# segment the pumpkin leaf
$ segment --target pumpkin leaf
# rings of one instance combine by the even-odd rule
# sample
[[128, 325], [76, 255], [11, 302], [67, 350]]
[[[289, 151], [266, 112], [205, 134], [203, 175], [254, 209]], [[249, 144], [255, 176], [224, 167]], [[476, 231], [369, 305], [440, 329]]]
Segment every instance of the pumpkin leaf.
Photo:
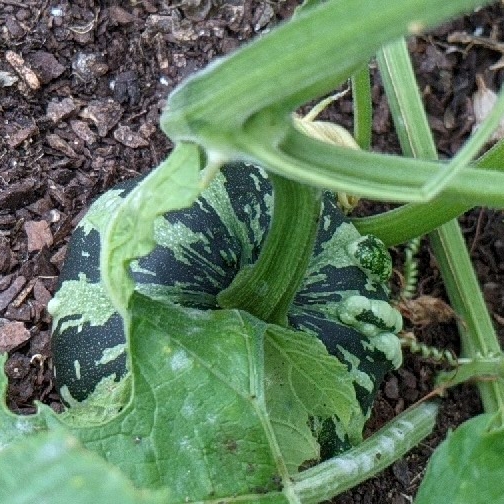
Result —
[[482, 414], [467, 421], [450, 434], [435, 451], [429, 462], [426, 473], [416, 499], [415, 504], [440, 504], [446, 502], [446, 492], [449, 488], [449, 502], [455, 504], [485, 504], [489, 502], [500, 502], [504, 493], [504, 481], [502, 477], [504, 466], [503, 456], [504, 450], [504, 431], [500, 428], [492, 428], [493, 414]]
[[[225, 498], [231, 502], [240, 497], [259, 502], [290, 502], [288, 489], [282, 493], [281, 489], [290, 485], [287, 465], [295, 472], [299, 462], [318, 454], [316, 442], [311, 442], [312, 452], [282, 453], [282, 446], [296, 445], [300, 437], [297, 424], [292, 425], [290, 435], [286, 435], [289, 418], [284, 420], [282, 435], [278, 435], [269, 415], [264, 387], [264, 342], [272, 327], [245, 313], [236, 310], [202, 311], [155, 301], [136, 293], [131, 304], [132, 318], [130, 342], [133, 380], [131, 400], [116, 417], [101, 424], [90, 426], [96, 419], [95, 412], [89, 403], [89, 422], [86, 428], [86, 404], [80, 406], [77, 425], [70, 425], [73, 415], [53, 415], [47, 407], [48, 418], [40, 414], [28, 417], [28, 421], [39, 420], [40, 428], [49, 430], [29, 437], [0, 454], [0, 466], [19, 462], [19, 475], [34, 469], [27, 463], [33, 457], [21, 456], [33, 450], [36, 464], [46, 460], [48, 451], [54, 454], [29, 490], [35, 492], [59, 487], [53, 502], [64, 502], [79, 483], [88, 489], [82, 501], [101, 500], [101, 492], [112, 492], [125, 502], [140, 502], [140, 495], [148, 502], [157, 502], [157, 493], [132, 493], [131, 482], [136, 488], [156, 490], [175, 503], [208, 498]], [[313, 346], [319, 354], [328, 353], [313, 335], [305, 335], [304, 351]], [[302, 338], [293, 339], [294, 331], [280, 330], [282, 336], [289, 336], [282, 346], [292, 351]], [[304, 436], [311, 437], [307, 424], [309, 406], [305, 412]], [[19, 478], [15, 476], [4, 484], [4, 488], [19, 484]], [[5, 415], [13, 421], [20, 418], [10, 413]], [[114, 492], [115, 483], [123, 488]], [[80, 464], [72, 463], [78, 457]], [[299, 392], [303, 387], [296, 385]]]
[[[359, 409], [349, 373], [314, 336], [269, 325], [244, 312], [234, 310], [202, 311], [153, 300], [135, 292], [130, 307], [132, 315], [130, 341], [132, 397], [121, 413], [106, 423], [86, 428], [72, 427], [71, 431], [87, 448], [98, 453], [128, 476], [138, 488], [167, 488], [174, 502], [236, 496], [258, 499], [260, 494], [276, 495], [282, 501], [290, 486], [290, 475], [295, 473], [304, 461], [318, 459], [319, 447], [310, 430], [310, 418], [316, 416], [327, 418], [336, 416], [347, 424], [353, 409]], [[315, 367], [315, 378], [308, 379], [310, 365]], [[86, 410], [81, 410], [79, 416], [80, 426]]]
[[[353, 384], [353, 378], [346, 366], [333, 356], [329, 355], [323, 343], [316, 337], [303, 332], [284, 329], [277, 326], [269, 326], [265, 343], [265, 363], [267, 408], [283, 455], [288, 462], [288, 467], [291, 473], [296, 472], [298, 467], [307, 460], [319, 458], [319, 447], [309, 427], [316, 417], [317, 422], [337, 416], [342, 437], [350, 431], [352, 415], [362, 415]], [[294, 443], [294, 435], [298, 438]]]
[[267, 325], [236, 311], [202, 311], [156, 302], [135, 292], [130, 306], [131, 314], [130, 350], [132, 379], [132, 398], [121, 413], [109, 422], [86, 429], [73, 429], [74, 433], [86, 447], [101, 454], [107, 461], [118, 467], [140, 488], [169, 488], [173, 502], [253, 494], [260, 488], [263, 493], [276, 490], [280, 469], [276, 462], [276, 455], [269, 448], [273, 435], [264, 406], [262, 356], [262, 338]]
[[88, 504], [92, 502], [106, 502], [110, 504], [159, 504], [166, 501], [167, 495], [136, 490], [118, 470], [105, 462], [101, 457], [82, 448], [76, 438], [59, 430], [52, 432], [43, 432], [26, 438], [21, 442], [7, 448], [0, 453], [0, 502], [15, 504], [23, 504], [29, 502], [39, 502], [49, 495], [52, 504], [66, 504], [70, 502], [77, 504]]

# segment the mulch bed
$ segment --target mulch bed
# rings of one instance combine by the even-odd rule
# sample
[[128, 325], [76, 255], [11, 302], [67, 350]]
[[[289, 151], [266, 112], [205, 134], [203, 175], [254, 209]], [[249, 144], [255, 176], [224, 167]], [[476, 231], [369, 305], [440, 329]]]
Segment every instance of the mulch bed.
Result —
[[[227, 54], [248, 39], [289, 17], [298, 2], [291, 0], [280, 2], [238, 0], [231, 2], [178, 2], [179, 7], [169, 7], [165, 1], [123, 2], [33, 0], [29, 1], [0, 0], [0, 173], [0, 352], [9, 352], [5, 370], [10, 380], [6, 404], [16, 413], [33, 414], [35, 399], [60, 411], [62, 407], [54, 385], [49, 344], [51, 322], [46, 307], [55, 290], [70, 234], [94, 198], [117, 182], [149, 171], [168, 155], [171, 144], [158, 128], [159, 116], [169, 92], [187, 76], [206, 65], [214, 57]], [[503, 7], [496, 5], [449, 23], [428, 35], [410, 40], [410, 48], [429, 118], [441, 157], [452, 157], [471, 131], [474, 121], [472, 96], [476, 89], [476, 75], [481, 75], [489, 88], [497, 89], [502, 84], [502, 69], [492, 67], [502, 56], [491, 43], [504, 25]], [[408, 503], [418, 487], [428, 458], [447, 431], [482, 410], [474, 388], [466, 384], [449, 391], [443, 400], [436, 431], [420, 446], [382, 474], [334, 500], [339, 503]], [[502, 210], [474, 209], [460, 219], [482, 288], [501, 340], [504, 336], [504, 222]], [[418, 293], [435, 301], [430, 309], [404, 322], [420, 341], [457, 352], [459, 348], [455, 321], [446, 308], [442, 281], [426, 239], [419, 254], [420, 270]], [[408, 354], [403, 368], [387, 377], [366, 430], [370, 433], [431, 391], [438, 363]], [[398, 152], [398, 145], [379, 77], [374, 70], [373, 97], [374, 101], [373, 146], [377, 151]], [[325, 117], [351, 128], [351, 98], [348, 94], [325, 112]], [[487, 43], [466, 44], [449, 42], [450, 34], [462, 31], [488, 37]], [[403, 252], [400, 246], [393, 251], [396, 268], [394, 290], [400, 285]], [[361, 211], [380, 211], [380, 205], [365, 204]]]

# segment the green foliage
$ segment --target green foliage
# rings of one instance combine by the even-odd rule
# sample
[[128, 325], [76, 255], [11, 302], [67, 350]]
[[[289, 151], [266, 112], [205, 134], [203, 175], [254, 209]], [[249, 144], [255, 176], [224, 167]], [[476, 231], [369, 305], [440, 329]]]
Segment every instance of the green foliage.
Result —
[[[284, 450], [299, 452], [302, 445], [302, 438], [294, 445], [291, 438], [292, 425], [298, 433], [303, 433], [303, 438], [312, 445], [316, 440], [309, 429], [310, 419], [316, 418], [318, 422], [338, 425], [337, 431], [334, 435], [337, 441], [344, 441], [346, 437], [354, 440], [360, 439], [362, 430], [362, 412], [356, 399], [351, 376], [344, 365], [328, 354], [323, 344], [317, 339], [301, 332], [295, 332], [270, 326], [265, 343], [266, 393], [269, 415], [278, 435], [285, 435], [285, 441], [281, 444]], [[308, 457], [308, 450], [303, 457], [297, 456], [296, 463], [288, 468], [291, 473], [296, 472], [298, 467], [308, 460], [314, 460], [320, 457], [318, 446]], [[333, 444], [335, 439], [331, 438], [326, 441]], [[319, 439], [323, 447], [325, 441]], [[337, 422], [332, 422], [335, 417]]]
[[504, 451], [504, 433], [501, 427], [496, 429], [493, 425], [495, 419], [493, 414], [482, 414], [465, 422], [447, 437], [435, 452], [430, 460], [422, 485], [415, 500], [415, 504], [437, 504], [446, 503], [448, 491], [450, 504], [482, 504], [502, 502], [504, 491], [504, 480], [502, 476], [502, 455]]
[[[86, 410], [81, 411], [78, 424], [73, 426], [73, 415], [57, 416], [45, 407], [39, 415], [22, 419], [1, 409], [0, 414], [5, 438], [15, 450], [14, 437], [33, 433], [26, 449], [44, 450], [57, 445], [61, 459], [54, 458], [55, 467], [85, 451], [81, 466], [75, 467], [75, 474], [92, 464], [97, 454], [109, 464], [101, 463], [106, 473], [117, 476], [114, 466], [138, 488], [160, 489], [170, 497], [170, 502], [183, 502], [235, 496], [255, 500], [265, 493], [274, 493], [289, 485], [290, 478], [302, 463], [319, 457], [318, 444], [309, 427], [310, 417], [325, 419], [337, 417], [343, 430], [350, 429], [353, 415], [360, 413], [351, 378], [345, 367], [336, 360], [314, 336], [269, 325], [245, 313], [234, 310], [203, 311], [157, 302], [137, 293], [131, 304], [132, 321], [129, 347], [133, 387], [131, 398], [121, 413], [98, 425], [92, 425], [95, 419], [94, 411], [88, 406], [90, 417], [86, 423]], [[0, 474], [9, 474], [8, 465], [14, 455], [7, 449], [6, 458], [0, 457]], [[55, 435], [39, 436], [35, 431], [58, 425]], [[104, 484], [98, 469], [84, 483]], [[29, 470], [31, 457], [18, 461], [22, 470]], [[21, 482], [15, 474], [5, 483], [12, 486]], [[68, 470], [62, 470], [51, 484], [58, 484]], [[121, 482], [111, 477], [110, 485]], [[70, 434], [82, 443], [80, 448]]]
[[[332, 497], [394, 461], [432, 430], [436, 408], [430, 403], [409, 411], [367, 441], [360, 440], [371, 399], [381, 377], [371, 371], [377, 364], [400, 365], [401, 355], [395, 334], [401, 327], [397, 314], [378, 294], [372, 278], [384, 281], [390, 273], [390, 262], [384, 247], [367, 238], [352, 251], [335, 246], [339, 234], [353, 227], [320, 219], [320, 228], [333, 234], [317, 250], [312, 234], [317, 226], [320, 188], [413, 204], [388, 215], [389, 223], [373, 220], [378, 236], [382, 230], [388, 245], [452, 218], [472, 204], [503, 205], [504, 173], [494, 164], [502, 158], [499, 149], [481, 161], [478, 171], [470, 164], [504, 109], [504, 93], [487, 121], [448, 166], [438, 162], [403, 41], [385, 47], [380, 63], [404, 153], [423, 159], [385, 155], [336, 146], [308, 136], [296, 127], [290, 115], [299, 105], [329, 92], [357, 71], [386, 43], [480, 4], [477, 0], [377, 0], [370, 10], [367, 0], [335, 1], [312, 2], [291, 21], [185, 81], [170, 97], [161, 126], [177, 145], [169, 157], [112, 209], [106, 219], [95, 216], [104, 228], [100, 240], [101, 291], [107, 300], [105, 317], [114, 311], [121, 315], [127, 342], [130, 379], [117, 383], [107, 377], [84, 403], [60, 416], [40, 405], [38, 414], [21, 419], [0, 404], [0, 502], [37, 502], [41, 492], [49, 494], [52, 502], [144, 502], [148, 504], [194, 502], [316, 502]], [[280, 187], [295, 187], [300, 204], [275, 206], [267, 250], [248, 271], [251, 281], [238, 282], [230, 297], [238, 301], [204, 310], [186, 306], [163, 295], [149, 296], [138, 293], [131, 272], [155, 247], [156, 218], [192, 205], [225, 162], [238, 159], [255, 162], [277, 177]], [[486, 410], [498, 413], [488, 431], [488, 415], [475, 418], [453, 434], [436, 454], [418, 498], [420, 503], [446, 501], [445, 488], [457, 481], [463, 490], [450, 503], [471, 495], [475, 502], [497, 501], [504, 490], [497, 475], [502, 469], [502, 383], [496, 382], [481, 388]], [[433, 237], [450, 296], [465, 316], [470, 333], [461, 328], [465, 352], [473, 356], [501, 353], [460, 237], [449, 224]], [[355, 259], [368, 276], [366, 291], [340, 292], [341, 299], [328, 301], [327, 281], [332, 269], [355, 268]], [[312, 309], [313, 322], [300, 324], [298, 332], [288, 326], [287, 314], [294, 318], [301, 307], [292, 302], [298, 290]], [[337, 437], [338, 449], [355, 444], [349, 451], [320, 464], [320, 455]], [[338, 338], [350, 325], [363, 333], [345, 347]], [[370, 119], [360, 111], [359, 142], [366, 146]], [[369, 87], [359, 75], [359, 107], [367, 106]], [[52, 306], [65, 318], [73, 308], [59, 298]], [[396, 215], [417, 215], [419, 219], [397, 227]], [[264, 292], [272, 293], [273, 314], [268, 313], [268, 299], [256, 303]], [[98, 315], [94, 312], [77, 321], [79, 327]], [[472, 489], [491, 480], [487, 493]], [[279, 271], [274, 264], [285, 265], [287, 259], [296, 265]], [[0, 389], [5, 396], [6, 378], [0, 373]], [[289, 240], [297, 229], [306, 238]], [[330, 255], [319, 271], [316, 262]], [[311, 463], [316, 466], [300, 472], [300, 466]], [[303, 290], [318, 285], [318, 293]], [[433, 197], [433, 205], [421, 205]]]
[[167, 495], [137, 490], [119, 470], [106, 462], [98, 455], [83, 449], [75, 437], [57, 430], [50, 432], [45, 432], [26, 437], [20, 442], [4, 450], [0, 459], [0, 503], [21, 504], [39, 502], [89, 504], [95, 502], [106, 502], [110, 504], [160, 504], [166, 502]]

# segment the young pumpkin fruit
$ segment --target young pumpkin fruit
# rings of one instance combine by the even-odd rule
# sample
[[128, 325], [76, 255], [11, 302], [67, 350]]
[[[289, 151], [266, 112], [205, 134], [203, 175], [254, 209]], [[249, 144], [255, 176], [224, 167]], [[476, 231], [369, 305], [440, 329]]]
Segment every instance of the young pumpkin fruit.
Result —
[[[382, 242], [371, 236], [362, 237], [339, 209], [332, 193], [324, 197], [315, 247], [303, 281], [287, 315], [289, 327], [310, 333], [322, 340], [330, 353], [349, 366], [363, 414], [367, 415], [384, 374], [401, 364], [401, 349], [395, 334], [401, 329], [401, 316], [389, 304], [385, 282], [391, 273], [391, 259]], [[155, 238], [157, 245], [151, 254], [133, 263], [130, 268], [138, 291], [154, 299], [167, 299], [179, 305], [201, 309], [219, 309], [217, 295], [228, 287], [241, 269], [257, 260], [269, 228], [273, 205], [272, 187], [264, 170], [250, 165], [235, 163], [226, 166], [191, 208], [169, 213], [155, 220]], [[70, 242], [57, 293], [48, 308], [53, 318], [52, 346], [57, 383], [67, 403], [85, 400], [102, 380], [123, 380], [127, 374], [122, 320], [112, 306], [100, 281], [99, 265], [101, 236], [111, 212], [138, 183], [136, 179], [118, 185], [95, 201], [76, 229]]]

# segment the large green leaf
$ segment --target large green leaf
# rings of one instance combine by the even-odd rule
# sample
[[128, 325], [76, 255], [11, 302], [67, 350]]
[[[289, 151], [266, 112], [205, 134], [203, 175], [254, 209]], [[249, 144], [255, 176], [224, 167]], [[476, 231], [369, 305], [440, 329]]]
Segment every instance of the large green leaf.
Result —
[[118, 417], [103, 425], [86, 429], [75, 429], [75, 433], [87, 447], [103, 455], [107, 460], [120, 468], [139, 487], [168, 487], [175, 502], [236, 495], [255, 494], [259, 486], [263, 492], [275, 490], [280, 470], [269, 447], [272, 434], [264, 407], [262, 353], [262, 339], [266, 326], [255, 324], [255, 320], [236, 312], [207, 312], [179, 308], [173, 305], [158, 303], [135, 293], [131, 307], [132, 314], [130, 348], [133, 389], [132, 400]]
[[[184, 309], [154, 301], [136, 294], [133, 301], [130, 349], [133, 363], [133, 401], [118, 418], [96, 429], [76, 432], [87, 446], [100, 452], [132, 478], [137, 485], [150, 487], [169, 486], [177, 498], [195, 500], [211, 496], [245, 495], [260, 487], [262, 491], [274, 491], [279, 478], [285, 482], [290, 469], [317, 455], [312, 446], [292, 455], [286, 447], [303, 443], [309, 436], [308, 415], [320, 412], [308, 401], [304, 414], [304, 430], [300, 418], [293, 421], [288, 410], [279, 416], [282, 424], [291, 433], [278, 435], [267, 411], [267, 398], [262, 384], [277, 377], [264, 374], [264, 346], [268, 325], [243, 312], [222, 310], [213, 312]], [[339, 403], [341, 412], [328, 407], [329, 412], [348, 419], [347, 404], [353, 397], [353, 408], [358, 408], [350, 381], [347, 381], [347, 398]], [[314, 337], [306, 335], [305, 339], [314, 343], [306, 346], [306, 352], [337, 362]], [[333, 379], [333, 393], [338, 394], [338, 377], [333, 366], [327, 367], [326, 382]], [[298, 341], [285, 339], [282, 344], [287, 348], [298, 345]], [[297, 383], [293, 388], [298, 394], [302, 387]], [[340, 368], [343, 380], [349, 373]], [[314, 395], [316, 404], [320, 400]], [[292, 376], [292, 366], [288, 370]]]
[[50, 502], [52, 504], [88, 504], [92, 503], [123, 504], [159, 504], [167, 502], [167, 495], [136, 490], [123, 474], [100, 457], [82, 448], [76, 438], [57, 430], [58, 431], [40, 433], [26, 438], [21, 442], [5, 449], [0, 455], [0, 503], [5, 504], [24, 504]]
[[[315, 336], [269, 325], [239, 310], [201, 311], [155, 301], [136, 293], [130, 306], [132, 315], [130, 342], [132, 393], [121, 412], [102, 424], [95, 407], [103, 404], [103, 394], [112, 401], [113, 393], [110, 381], [101, 386], [95, 398], [77, 410], [73, 407], [66, 416], [56, 415], [44, 406], [39, 414], [21, 418], [0, 407], [0, 439], [7, 447], [0, 453], [0, 471], [4, 468], [4, 489], [21, 485], [19, 476], [32, 470], [30, 452], [35, 454], [35, 470], [41, 471], [27, 492], [48, 491], [61, 485], [56, 502], [62, 502], [76, 490], [75, 482], [82, 484], [87, 492], [80, 502], [87, 503], [100, 498], [101, 492], [110, 491], [126, 502], [139, 502], [140, 494], [133, 492], [131, 487], [161, 491], [173, 503], [217, 499], [263, 502], [294, 502], [291, 479], [303, 462], [318, 460], [319, 446], [311, 431], [312, 419], [338, 419], [344, 434], [355, 414], [360, 414], [350, 374]], [[28, 495], [20, 488], [18, 503]], [[16, 474], [8, 473], [15, 458]], [[50, 452], [55, 455], [49, 460], [45, 455]]]
[[415, 501], [416, 504], [446, 504], [448, 491], [450, 504], [483, 504], [503, 502], [504, 490], [504, 430], [491, 428], [492, 414], [483, 414], [467, 421], [455, 431], [438, 447], [430, 461], [422, 484]]

